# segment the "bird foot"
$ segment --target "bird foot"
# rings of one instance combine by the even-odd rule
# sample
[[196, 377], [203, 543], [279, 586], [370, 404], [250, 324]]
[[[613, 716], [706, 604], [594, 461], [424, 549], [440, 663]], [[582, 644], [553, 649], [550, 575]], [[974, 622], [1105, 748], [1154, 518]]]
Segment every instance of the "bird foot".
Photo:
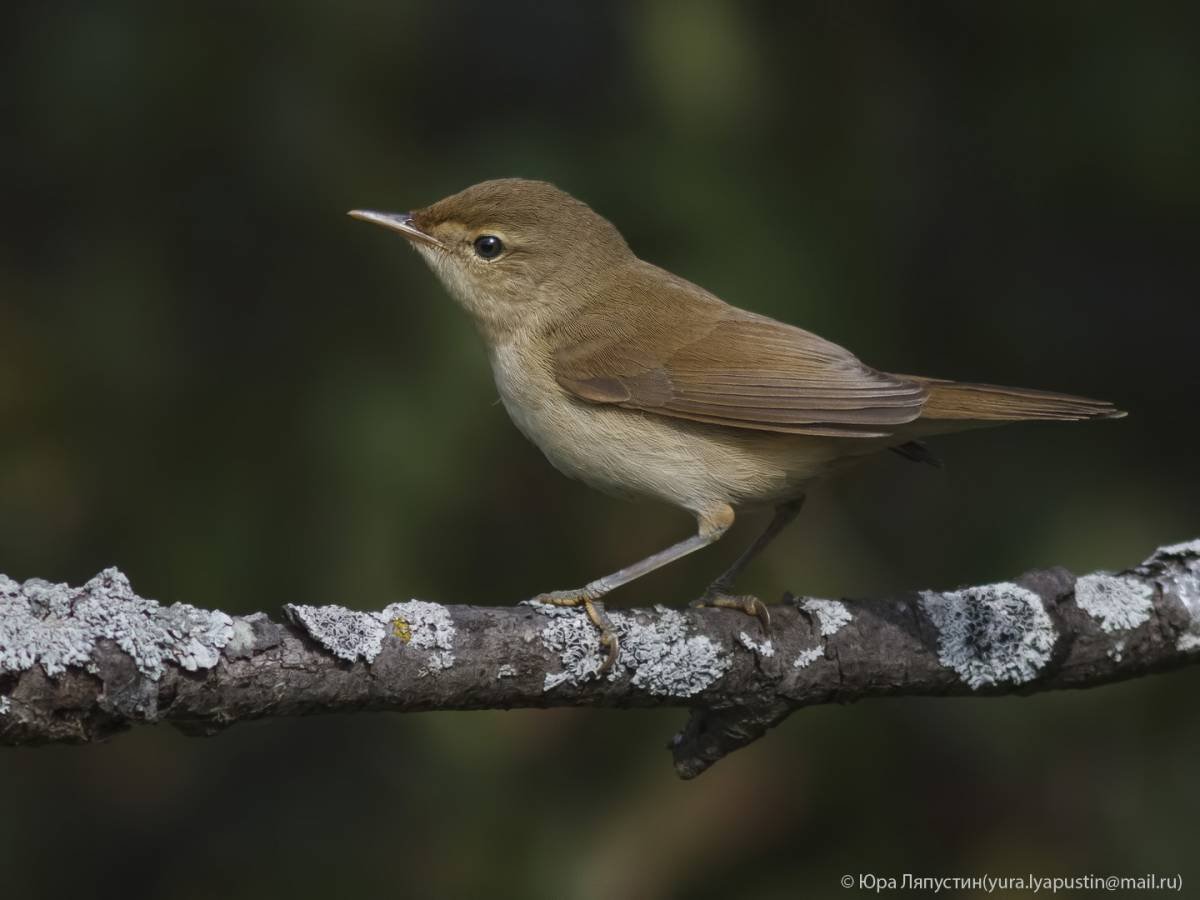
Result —
[[619, 654], [619, 640], [611, 622], [606, 615], [595, 591], [588, 588], [554, 591], [540, 594], [532, 598], [532, 602], [568, 607], [583, 606], [586, 614], [599, 633], [599, 642], [602, 650], [606, 651], [604, 660], [597, 672], [597, 677], [603, 676], [615, 663]]
[[710, 607], [732, 609], [741, 611], [758, 619], [764, 634], [768, 634], [770, 630], [770, 614], [765, 604], [754, 595], [732, 595], [719, 590], [710, 589], [701, 597], [688, 604], [693, 608]]

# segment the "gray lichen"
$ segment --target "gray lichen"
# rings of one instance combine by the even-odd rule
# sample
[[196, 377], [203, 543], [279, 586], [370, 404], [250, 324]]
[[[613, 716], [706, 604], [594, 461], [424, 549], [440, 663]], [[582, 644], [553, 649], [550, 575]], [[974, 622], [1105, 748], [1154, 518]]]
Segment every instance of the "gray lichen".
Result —
[[1164, 579], [1164, 589], [1175, 596], [1187, 612], [1190, 618], [1188, 626], [1178, 639], [1175, 647], [1182, 652], [1191, 652], [1200, 650], [1200, 575], [1194, 566]]
[[[839, 601], [808, 598], [798, 603], [799, 607], [815, 617], [822, 638], [828, 638], [835, 635], [852, 620], [852, 616], [845, 604]], [[805, 668], [818, 659], [826, 656], [824, 645], [802, 650], [792, 664], [796, 668]]]
[[169, 662], [192, 671], [216, 666], [223, 648], [233, 635], [232, 619], [224, 612], [203, 610], [180, 602], [167, 607], [135, 594], [124, 573], [109, 567], [78, 589], [33, 578], [21, 584], [0, 574], [0, 673], [24, 671], [39, 663], [50, 677], [60, 674], [69, 666], [94, 669], [93, 655], [97, 640], [110, 639], [132, 658], [139, 672], [157, 681]]
[[[561, 607], [539, 604], [530, 604], [541, 613], [551, 619], [539, 633], [544, 646], [552, 652], [558, 654], [562, 668], [558, 673], [547, 672], [544, 679], [543, 690], [548, 691], [564, 683], [575, 686], [598, 676], [604, 660], [597, 630], [582, 611]], [[611, 618], [616, 629], [616, 615]]]
[[749, 650], [756, 653], [765, 658], [769, 658], [774, 656], [776, 652], [772, 642], [769, 638], [764, 641], [760, 642], [753, 640], [745, 631], [741, 631], [738, 636], [740, 643]]
[[453, 652], [455, 629], [448, 610], [440, 604], [416, 600], [390, 604], [383, 611], [371, 612], [354, 611], [338, 605], [309, 606], [294, 604], [284, 605], [285, 614], [325, 648], [339, 658], [353, 662], [361, 657], [369, 664], [377, 658], [389, 633], [410, 646], [428, 653], [428, 664], [418, 673], [424, 675], [448, 668], [456, 661]]
[[1157, 556], [1180, 557], [1200, 557], [1200, 537], [1193, 540], [1160, 548], [1155, 555]]
[[336, 605], [311, 606], [287, 603], [284, 607], [285, 614], [327, 650], [339, 658], [352, 662], [361, 657], [369, 664], [381, 653], [386, 628], [383, 620], [374, 614], [352, 610]]
[[1125, 639], [1120, 639], [1115, 641], [1113, 646], [1108, 650], [1106, 655], [1118, 663], [1122, 661], [1125, 648], [1127, 643]]
[[[657, 605], [658, 618], [647, 623], [634, 615], [610, 612], [609, 617], [618, 636], [620, 647], [618, 657], [607, 677], [612, 681], [629, 673], [632, 685], [654, 695], [689, 698], [712, 685], [730, 669], [732, 659], [716, 642], [703, 635], [689, 635], [686, 617], [678, 611]], [[547, 612], [550, 620], [540, 633], [544, 646], [559, 657], [562, 668], [558, 673], [545, 673], [543, 689], [548, 691], [562, 684], [578, 685], [597, 676], [603, 661], [598, 632], [582, 610], [549, 607], [544, 611], [542, 604], [532, 604], [540, 612]]]
[[497, 680], [507, 678], [516, 677], [517, 672], [514, 666], [508, 663], [504, 663], [498, 667], [496, 675]]
[[233, 616], [231, 637], [224, 650], [227, 657], [232, 658], [242, 658], [251, 655], [256, 644], [256, 638], [252, 622], [256, 617], [265, 618], [260, 612], [247, 617]]
[[1081, 576], [1076, 582], [1075, 595], [1077, 605], [1100, 622], [1103, 630], [1110, 633], [1131, 630], [1149, 621], [1153, 610], [1154, 588], [1143, 582], [1102, 573]]
[[407, 645], [428, 652], [428, 663], [418, 674], [423, 675], [449, 668], [456, 662], [453, 650], [456, 630], [448, 610], [441, 604], [425, 601], [411, 600], [390, 605], [379, 615], [395, 634], [403, 639], [407, 630]]
[[1030, 590], [1008, 582], [944, 593], [922, 592], [921, 606], [938, 632], [939, 662], [955, 670], [972, 689], [1004, 682], [1019, 684], [1034, 679], [1049, 660], [1056, 637], [1056, 632], [1039, 596]]
[[632, 684], [651, 694], [678, 697], [690, 697], [711, 685], [727, 672], [731, 664], [729, 655], [715, 642], [705, 635], [688, 635], [687, 617], [677, 611], [657, 605], [658, 619], [644, 624], [632, 616], [622, 615], [621, 652], [617, 665], [632, 670]]
[[1200, 538], [1194, 540], [1160, 548], [1144, 565], [1166, 562], [1165, 571], [1159, 580], [1165, 596], [1175, 598], [1184, 609], [1188, 617], [1188, 623], [1177, 639], [1176, 649], [1182, 652], [1200, 651]]
[[845, 604], [838, 601], [810, 598], [805, 600], [800, 604], [801, 608], [812, 614], [817, 618], [822, 636], [829, 637], [834, 635], [853, 619]]
[[805, 668], [825, 655], [823, 647], [813, 647], [801, 651], [793, 663], [793, 667], [798, 668]]

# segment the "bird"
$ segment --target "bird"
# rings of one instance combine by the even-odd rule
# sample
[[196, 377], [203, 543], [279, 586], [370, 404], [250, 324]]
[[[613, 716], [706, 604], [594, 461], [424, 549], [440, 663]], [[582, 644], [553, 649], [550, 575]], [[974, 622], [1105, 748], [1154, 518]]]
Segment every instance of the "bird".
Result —
[[775, 511], [767, 527], [692, 605], [734, 609], [756, 616], [768, 632], [770, 612], [756, 596], [734, 593], [735, 578], [797, 516], [812, 483], [886, 449], [920, 462], [938, 462], [922, 441], [932, 435], [1019, 421], [1113, 419], [1125, 415], [1111, 403], [1062, 393], [889, 373], [871, 368], [844, 348], [804, 329], [740, 308], [635, 254], [614, 224], [568, 193], [545, 181], [504, 178], [479, 183], [422, 208], [403, 213], [356, 209], [348, 215], [399, 232], [420, 255], [475, 324], [485, 343], [500, 400], [512, 421], [561, 473], [614, 496], [662, 501], [696, 517], [694, 535], [578, 588], [540, 593], [533, 601], [584, 609], [606, 654], [598, 672], [608, 671], [619, 655], [619, 639], [601, 601], [610, 591], [722, 539], [742, 511], [768, 507]]

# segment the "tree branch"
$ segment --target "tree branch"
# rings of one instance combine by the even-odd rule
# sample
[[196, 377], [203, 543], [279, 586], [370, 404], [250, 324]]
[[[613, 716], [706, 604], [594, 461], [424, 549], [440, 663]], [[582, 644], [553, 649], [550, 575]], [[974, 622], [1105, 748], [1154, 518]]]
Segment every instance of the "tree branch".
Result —
[[525, 604], [515, 607], [444, 606], [417, 600], [393, 604], [380, 612], [286, 605], [282, 624], [261, 613], [240, 617], [179, 604], [165, 607], [136, 595], [121, 572], [109, 568], [80, 588], [0, 577], [0, 744], [95, 741], [136, 724], [166, 721], [194, 734], [211, 734], [239, 720], [370, 708], [402, 711], [565, 706], [686, 706], [692, 717], [670, 744], [679, 775], [691, 778], [804, 706], [884, 695], [1005, 694], [1088, 687], [1200, 661], [1200, 540], [1161, 549], [1139, 567], [1114, 575], [1098, 573], [1076, 578], [1062, 568], [1031, 572], [1011, 582], [944, 592], [926, 591], [866, 602], [790, 598], [772, 611], [772, 633], [765, 637], [754, 620], [733, 611], [652, 609], [609, 612], [621, 639], [621, 655], [611, 672], [597, 678], [602, 656], [595, 631], [581, 611]]

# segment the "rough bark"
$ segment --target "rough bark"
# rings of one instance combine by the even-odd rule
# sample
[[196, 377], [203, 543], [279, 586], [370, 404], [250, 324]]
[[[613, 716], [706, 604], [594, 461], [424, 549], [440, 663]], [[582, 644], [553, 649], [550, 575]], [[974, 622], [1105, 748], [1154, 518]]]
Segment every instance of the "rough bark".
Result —
[[110, 568], [79, 589], [33, 579], [21, 584], [0, 575], [0, 744], [97, 741], [134, 725], [167, 721], [191, 734], [212, 734], [237, 721], [273, 716], [380, 709], [405, 711], [568, 706], [677, 706], [691, 708], [690, 720], [670, 744], [678, 774], [691, 778], [804, 706], [884, 695], [1008, 694], [1093, 686], [1200, 661], [1200, 540], [1161, 549], [1140, 566], [1114, 575], [1097, 573], [1077, 578], [1062, 568], [1031, 572], [1011, 582], [957, 590], [914, 592], [878, 600], [832, 601], [798, 597], [772, 609], [771, 634], [762, 635], [755, 620], [730, 610], [643, 609], [610, 613], [621, 639], [621, 654], [612, 671], [598, 677], [601, 655], [595, 632], [580, 611], [529, 605], [510, 607], [449, 606], [410, 600], [373, 613], [330, 607], [284, 606], [285, 622], [258, 613], [240, 618], [180, 604], [165, 607], [135, 595], [122, 573]]

